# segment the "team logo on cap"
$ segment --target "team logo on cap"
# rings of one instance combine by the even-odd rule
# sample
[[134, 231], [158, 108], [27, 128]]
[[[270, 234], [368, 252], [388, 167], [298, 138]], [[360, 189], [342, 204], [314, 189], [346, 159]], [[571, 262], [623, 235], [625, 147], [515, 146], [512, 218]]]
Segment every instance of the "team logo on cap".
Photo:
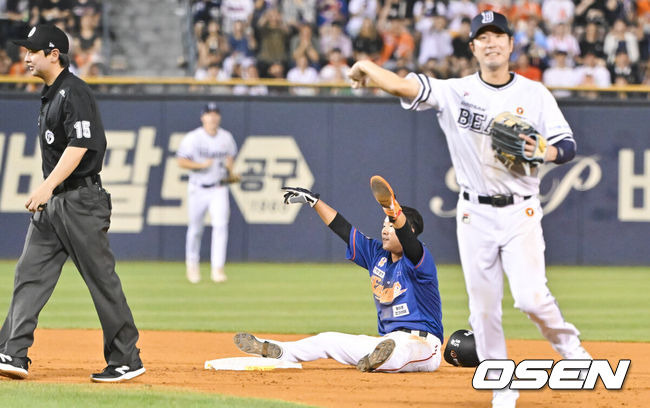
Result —
[[481, 13], [482, 17], [482, 24], [490, 23], [494, 21], [494, 13], [491, 11], [485, 11]]
[[27, 37], [32, 37], [34, 34], [36, 30], [36, 27], [33, 27], [30, 31]]

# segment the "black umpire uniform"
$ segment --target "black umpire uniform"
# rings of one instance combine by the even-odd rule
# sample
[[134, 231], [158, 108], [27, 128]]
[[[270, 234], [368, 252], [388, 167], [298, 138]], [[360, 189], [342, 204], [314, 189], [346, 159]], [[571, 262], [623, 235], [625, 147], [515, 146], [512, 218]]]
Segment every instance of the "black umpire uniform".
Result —
[[[46, 179], [59, 161], [66, 147], [87, 148], [81, 161], [66, 180], [53, 190], [53, 195], [41, 210], [34, 213], [30, 222], [23, 251], [16, 267], [13, 296], [7, 317], [0, 331], [0, 355], [10, 356], [14, 365], [23, 363], [26, 371], [27, 351], [32, 344], [39, 314], [52, 294], [66, 260], [70, 257], [79, 271], [90, 292], [103, 329], [104, 356], [108, 365], [103, 373], [91, 375], [92, 381], [121, 381], [145, 372], [136, 345], [139, 335], [115, 268], [115, 260], [109, 244], [107, 233], [110, 225], [111, 207], [110, 195], [102, 186], [99, 173], [102, 168], [106, 147], [106, 137], [95, 99], [88, 85], [65, 68], [50, 87], [45, 86], [41, 95], [41, 107], [38, 121], [43, 175]], [[36, 38], [39, 32], [49, 40], [63, 32], [50, 26], [37, 26]], [[67, 37], [64, 45], [58, 46], [61, 53], [67, 53]], [[16, 42], [29, 48], [39, 46], [31, 43]], [[8, 377], [23, 378], [27, 375], [12, 376], [9, 369]]]

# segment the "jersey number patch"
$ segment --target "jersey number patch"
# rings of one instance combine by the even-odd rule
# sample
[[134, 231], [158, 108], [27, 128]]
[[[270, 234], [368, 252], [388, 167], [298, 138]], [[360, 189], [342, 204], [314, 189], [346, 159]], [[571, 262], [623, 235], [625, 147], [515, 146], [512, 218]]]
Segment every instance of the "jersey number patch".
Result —
[[88, 121], [79, 121], [75, 122], [74, 127], [76, 131], [76, 135], [78, 139], [85, 138], [89, 138], [91, 137], [90, 126], [90, 122]]

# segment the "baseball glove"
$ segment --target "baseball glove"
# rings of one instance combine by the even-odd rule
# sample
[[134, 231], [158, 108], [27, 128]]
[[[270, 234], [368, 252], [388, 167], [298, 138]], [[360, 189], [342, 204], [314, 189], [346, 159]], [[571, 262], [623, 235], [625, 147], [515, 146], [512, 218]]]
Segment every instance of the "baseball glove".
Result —
[[287, 191], [284, 195], [284, 204], [291, 204], [295, 203], [304, 204], [309, 204], [312, 208], [318, 201], [320, 196], [318, 193], [314, 193], [310, 190], [298, 187], [282, 187], [282, 190]]
[[241, 176], [238, 174], [232, 172], [228, 172], [228, 174], [225, 178], [221, 179], [220, 184], [222, 185], [226, 185], [235, 183], [239, 183], [241, 180]]
[[[544, 162], [544, 159], [547, 148], [547, 140], [539, 134], [532, 125], [528, 123], [523, 119], [509, 112], [503, 112], [495, 117], [491, 128], [492, 146], [495, 152], [496, 157], [509, 169], [513, 171], [529, 175], [533, 168]], [[535, 141], [535, 149], [532, 155], [527, 155], [525, 149], [526, 145], [526, 141], [518, 136], [523, 134], [531, 138]]]

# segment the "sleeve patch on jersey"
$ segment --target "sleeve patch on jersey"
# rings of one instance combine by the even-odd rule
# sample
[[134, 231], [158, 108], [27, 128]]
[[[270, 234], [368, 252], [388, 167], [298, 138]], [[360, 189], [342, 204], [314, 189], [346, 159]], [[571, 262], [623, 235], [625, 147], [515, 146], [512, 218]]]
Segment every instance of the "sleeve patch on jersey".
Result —
[[407, 303], [401, 303], [403, 304], [399, 304], [392, 306], [393, 316], [394, 317], [398, 317], [405, 316], [410, 314]]

